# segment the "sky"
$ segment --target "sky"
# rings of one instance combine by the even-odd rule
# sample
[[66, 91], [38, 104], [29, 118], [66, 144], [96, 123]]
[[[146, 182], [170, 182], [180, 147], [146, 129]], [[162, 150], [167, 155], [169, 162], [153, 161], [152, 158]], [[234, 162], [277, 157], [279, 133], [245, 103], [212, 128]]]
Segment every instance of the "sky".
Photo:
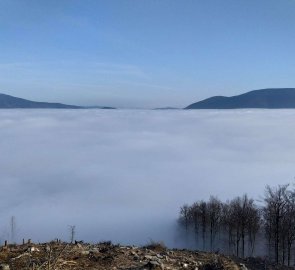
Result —
[[66, 241], [70, 240], [69, 225], [76, 226], [76, 239], [93, 242], [111, 240], [115, 243], [141, 245], [148, 243], [151, 239], [155, 241], [164, 241], [167, 246], [180, 247], [176, 223], [181, 205], [208, 199], [210, 195], [217, 196], [224, 201], [246, 193], [261, 205], [266, 185], [275, 186], [279, 184], [294, 183], [295, 137], [294, 120], [295, 110], [207, 110], [203, 111], [173, 110], [169, 111], [149, 110], [108, 110], [0, 110], [0, 169], [0, 242], [11, 239], [9, 222], [11, 217], [15, 217], [16, 229], [15, 242], [30, 238], [34, 241], [49, 241], [58, 237]]
[[127, 108], [149, 108], [170, 106], [183, 107], [202, 99], [215, 95], [234, 95], [256, 89], [271, 87], [294, 87], [295, 5], [295, 0], [185, 0], [57, 0], [0, 0], [0, 92], [39, 101], [50, 101], [81, 105], [100, 105]]

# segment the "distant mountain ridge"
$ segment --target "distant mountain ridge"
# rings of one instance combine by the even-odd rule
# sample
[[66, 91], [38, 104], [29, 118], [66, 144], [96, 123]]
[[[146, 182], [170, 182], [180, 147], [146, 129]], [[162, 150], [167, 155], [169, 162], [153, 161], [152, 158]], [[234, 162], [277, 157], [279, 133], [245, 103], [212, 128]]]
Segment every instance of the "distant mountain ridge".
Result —
[[157, 108], [152, 109], [154, 110], [178, 110], [181, 108], [171, 107], [161, 107]]
[[267, 88], [269, 89], [254, 90], [240, 95], [228, 97], [224, 96], [214, 96], [209, 98], [192, 104], [186, 107], [185, 109], [230, 109], [253, 108], [278, 109], [291, 108], [295, 108], [295, 88]]
[[15, 109], [19, 108], [36, 109], [77, 109], [92, 108], [111, 109], [112, 107], [95, 106], [91, 107], [87, 107], [71, 105], [64, 104], [60, 103], [40, 102], [33, 101], [8, 95], [6, 94], [0, 93], [0, 109]]

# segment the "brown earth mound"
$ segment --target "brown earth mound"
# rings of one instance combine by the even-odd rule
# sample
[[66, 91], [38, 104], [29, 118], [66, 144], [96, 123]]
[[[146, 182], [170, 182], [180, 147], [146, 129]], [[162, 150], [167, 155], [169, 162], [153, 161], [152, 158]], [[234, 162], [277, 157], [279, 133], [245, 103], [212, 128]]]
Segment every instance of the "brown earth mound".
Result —
[[[2, 247], [0, 251], [0, 269], [9, 270], [19, 269], [30, 270], [81, 270], [85, 269], [110, 270], [173, 270], [181, 269], [194, 270], [238, 270], [257, 269], [262, 269], [261, 262], [256, 265], [254, 260], [250, 262], [240, 260], [236, 262], [232, 259], [222, 255], [211, 253], [190, 251], [186, 250], [175, 250], [167, 249], [163, 244], [153, 243], [144, 247], [114, 245], [109, 242], [94, 244], [88, 244], [80, 243], [72, 244], [56, 242], [49, 242], [51, 243], [38, 244], [10, 245]], [[273, 268], [264, 266], [264, 269], [275, 269]]]
[[110, 269], [114, 270], [118, 269], [135, 270], [164, 269], [168, 270], [177, 269], [200, 270], [216, 270], [231, 269], [236, 270], [241, 269], [231, 259], [221, 255], [183, 250], [168, 250], [162, 245], [153, 244], [143, 247], [113, 245], [109, 242], [92, 245], [81, 243], [72, 244], [53, 242], [40, 244], [9, 245], [1, 248], [0, 255], [0, 269], [17, 269], [40, 270], [44, 269], [51, 270], [66, 270], [70, 269], [74, 270], [91, 269]]

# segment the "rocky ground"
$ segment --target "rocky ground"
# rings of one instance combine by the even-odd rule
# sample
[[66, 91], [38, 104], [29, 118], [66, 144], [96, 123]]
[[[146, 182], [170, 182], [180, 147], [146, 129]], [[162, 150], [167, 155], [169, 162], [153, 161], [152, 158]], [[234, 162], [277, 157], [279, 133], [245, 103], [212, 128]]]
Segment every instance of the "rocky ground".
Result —
[[80, 243], [72, 244], [55, 242], [40, 244], [9, 245], [1, 247], [0, 256], [0, 269], [8, 270], [17, 269], [40, 270], [44, 269], [51, 270], [57, 269], [64, 270], [70, 269], [75, 270], [90, 269], [135, 270], [174, 270], [178, 269], [199, 270], [223, 270], [270, 269], [277, 269], [270, 266], [266, 267], [264, 263], [260, 260], [242, 261], [236, 261], [228, 257], [217, 254], [184, 250], [172, 250], [166, 249], [162, 244], [153, 244], [143, 247], [113, 245], [109, 242], [101, 243], [95, 245]]

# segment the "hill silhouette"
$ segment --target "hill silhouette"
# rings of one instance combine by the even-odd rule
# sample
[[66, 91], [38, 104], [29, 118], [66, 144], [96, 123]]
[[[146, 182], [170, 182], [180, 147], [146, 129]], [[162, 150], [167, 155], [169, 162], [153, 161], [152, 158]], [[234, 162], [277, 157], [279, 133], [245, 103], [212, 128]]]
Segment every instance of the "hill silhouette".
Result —
[[295, 88], [270, 88], [268, 89], [254, 90], [240, 95], [228, 97], [224, 96], [216, 96], [191, 104], [184, 109], [228, 109], [251, 108], [257, 108], [276, 109], [291, 108], [295, 108]]

